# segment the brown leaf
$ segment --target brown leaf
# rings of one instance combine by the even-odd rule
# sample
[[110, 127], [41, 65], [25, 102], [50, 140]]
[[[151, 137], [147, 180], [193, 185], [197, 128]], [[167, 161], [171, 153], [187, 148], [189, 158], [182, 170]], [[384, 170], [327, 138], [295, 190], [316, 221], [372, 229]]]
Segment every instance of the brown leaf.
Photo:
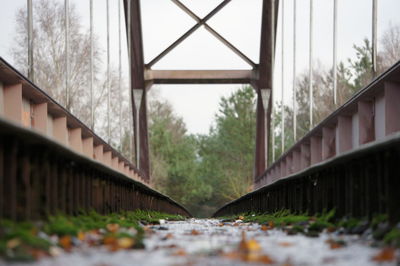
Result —
[[239, 216], [238, 219], [243, 220], [246, 218], [243, 216]]
[[69, 235], [60, 237], [59, 242], [59, 244], [64, 250], [69, 251], [71, 250], [72, 246], [72, 241], [71, 236], [67, 236]]
[[21, 243], [20, 239], [16, 238], [13, 238], [9, 240], [6, 245], [8, 249], [13, 249], [21, 244]]
[[186, 256], [187, 254], [185, 250], [183, 249], [179, 249], [172, 253], [173, 256]]
[[288, 247], [293, 246], [293, 243], [289, 242], [279, 242], [278, 245], [284, 247]]
[[111, 236], [108, 236], [103, 239], [103, 243], [106, 245], [115, 245], [117, 243], [117, 239], [116, 238]]
[[394, 261], [395, 257], [395, 249], [390, 247], [388, 247], [383, 249], [380, 252], [372, 258], [373, 261], [380, 262], [387, 262]]
[[113, 233], [117, 232], [119, 228], [119, 225], [117, 224], [108, 224], [106, 227], [108, 231], [112, 232]]
[[193, 229], [190, 234], [193, 235], [199, 235], [202, 234], [198, 231], [194, 229]]
[[324, 242], [328, 244], [329, 244], [331, 249], [337, 249], [341, 248], [345, 246], [344, 243], [344, 242], [333, 240], [335, 239], [329, 239]]

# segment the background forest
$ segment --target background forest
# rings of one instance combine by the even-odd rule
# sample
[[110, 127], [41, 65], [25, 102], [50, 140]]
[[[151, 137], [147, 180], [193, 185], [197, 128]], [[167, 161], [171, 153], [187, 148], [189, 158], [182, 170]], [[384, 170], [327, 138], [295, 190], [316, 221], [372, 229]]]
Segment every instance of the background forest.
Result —
[[[225, 203], [251, 191], [252, 187], [255, 144], [255, 108], [256, 94], [250, 86], [243, 86], [228, 97], [222, 97], [219, 102], [219, 112], [215, 114], [213, 125], [205, 135], [189, 135], [183, 119], [176, 115], [170, 103], [158, 96], [157, 88], [150, 92], [148, 106], [152, 186], [186, 206], [196, 216], [208, 216]], [[64, 55], [64, 40], [63, 5], [57, 2], [46, 0], [34, 1], [35, 23], [34, 39], [42, 45], [35, 47], [34, 53], [35, 69], [35, 83], [63, 105], [66, 101], [63, 82], [65, 74], [63, 61]], [[313, 70], [314, 112], [314, 123], [319, 122], [373, 79], [370, 42], [366, 38], [363, 43], [354, 45], [356, 57], [339, 63], [337, 67], [338, 95], [338, 106], [333, 105], [333, 89], [332, 69], [316, 62]], [[70, 12], [71, 54], [70, 58], [71, 70], [71, 91], [68, 109], [89, 126], [89, 83], [89, 33], [82, 30], [80, 18], [72, 4]], [[127, 91], [127, 79], [120, 79], [116, 69], [111, 69], [111, 77], [107, 82], [100, 57], [103, 52], [95, 38], [95, 83], [94, 100], [95, 118], [93, 127], [100, 136], [106, 136], [105, 110], [100, 103], [106, 101], [106, 86], [109, 82], [112, 94], [117, 96], [120, 84], [125, 85], [122, 89]], [[128, 97], [113, 97], [111, 101], [111, 112], [115, 115], [122, 111], [122, 120], [112, 118], [111, 131], [111, 144], [133, 161], [130, 143], [131, 124]], [[400, 59], [400, 25], [393, 25], [381, 36], [377, 66], [379, 75]], [[296, 76], [297, 116], [297, 139], [301, 138], [308, 130], [308, 69]], [[281, 110], [285, 109], [285, 147], [289, 148], [293, 143], [293, 110], [291, 106], [284, 106], [280, 103], [275, 103], [273, 130], [276, 136], [274, 149], [277, 158], [281, 153]], [[22, 73], [27, 73], [26, 42], [26, 11], [22, 8], [16, 15], [17, 33], [11, 52], [17, 67]]]

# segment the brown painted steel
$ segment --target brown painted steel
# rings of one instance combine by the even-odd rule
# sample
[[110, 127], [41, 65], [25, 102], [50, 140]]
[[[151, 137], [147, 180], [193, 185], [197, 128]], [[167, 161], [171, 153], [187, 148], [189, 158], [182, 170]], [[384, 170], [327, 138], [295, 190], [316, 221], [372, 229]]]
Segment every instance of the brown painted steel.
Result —
[[95, 210], [100, 213], [107, 214], [113, 212], [134, 210], [138, 208], [149, 210], [154, 210], [190, 216], [189, 212], [183, 207], [167, 197], [139, 182], [133, 180], [121, 173], [71, 150], [65, 146], [49, 139], [33, 131], [0, 119], [0, 218], [6, 218], [14, 220], [37, 219], [59, 212], [75, 215], [81, 210]]
[[[139, 114], [139, 132], [137, 132], [136, 119], [133, 119], [135, 134], [139, 134], [140, 138], [140, 169], [144, 174], [146, 182], [150, 182], [150, 165], [149, 160], [148, 137], [147, 114], [146, 86], [144, 76], [144, 68], [143, 45], [142, 34], [141, 17], [140, 0], [130, 0], [131, 11], [130, 9], [131, 20], [130, 18], [131, 25], [128, 25], [127, 15], [128, 15], [127, 9], [128, 5], [127, 0], [124, 0], [126, 24], [126, 28], [131, 31], [130, 38], [130, 53], [131, 89], [139, 89], [143, 90], [142, 102]], [[131, 93], [132, 106], [135, 106], [133, 93]], [[136, 108], [132, 108], [133, 117], [136, 117]], [[136, 142], [137, 138], [133, 137], [133, 144], [138, 145]]]
[[145, 70], [145, 80], [157, 84], [223, 84], [243, 84], [250, 83], [252, 79], [256, 78], [256, 72], [253, 70]]
[[237, 214], [251, 211], [261, 213], [271, 213], [279, 210], [286, 209], [300, 213], [308, 212], [310, 215], [335, 208], [337, 217], [348, 215], [356, 217], [371, 217], [376, 214], [388, 214], [391, 222], [398, 222], [400, 218], [400, 198], [397, 191], [400, 186], [400, 166], [398, 162], [400, 155], [400, 132], [382, 142], [366, 145], [357, 150], [342, 155], [275, 182], [261, 188], [227, 204], [217, 211], [213, 216], [221, 216]]

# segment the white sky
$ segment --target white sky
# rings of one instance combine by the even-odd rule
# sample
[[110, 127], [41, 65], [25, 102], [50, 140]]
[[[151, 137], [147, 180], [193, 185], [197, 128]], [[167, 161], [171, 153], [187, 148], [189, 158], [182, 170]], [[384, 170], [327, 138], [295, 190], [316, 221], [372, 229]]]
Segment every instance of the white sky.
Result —
[[[241, 85], [164, 85], [158, 87], [161, 95], [172, 103], [178, 115], [183, 117], [190, 133], [207, 133], [218, 107], [219, 98], [223, 95], [227, 96]], [[157, 69], [245, 69], [249, 66], [235, 55], [204, 29], [202, 27], [153, 67]], [[170, 0], [142, 0], [142, 13], [145, 62], [149, 62], [153, 58], [177, 38], [195, 24], [194, 20], [178, 8]], [[258, 63], [261, 10], [261, 0], [232, 0], [229, 4], [211, 19], [208, 24], [221, 34], [254, 61]], [[371, 36], [371, 28], [372, 0], [339, 0], [338, 29], [338, 60], [346, 61], [350, 57], [354, 57], [353, 43], [361, 44], [363, 38]], [[332, 14], [333, 0], [314, 0], [314, 58], [319, 60], [329, 68], [332, 63]], [[0, 13], [0, 56], [12, 63], [9, 51], [14, 35], [14, 22], [16, 10], [26, 5], [26, 0], [4, 0]], [[307, 69], [308, 59], [309, 0], [297, 0], [297, 71], [301, 72]], [[285, 102], [289, 104], [292, 92], [292, 68], [293, 0], [285, 0]], [[398, 13], [400, 6], [400, 0], [378, 0], [378, 35], [391, 24], [400, 24]], [[110, 0], [111, 34], [111, 58], [113, 66], [118, 66], [118, 0]], [[94, 0], [95, 13], [94, 17], [96, 34], [99, 35], [102, 48], [106, 51], [106, 0]], [[199, 16], [203, 17], [222, 1], [219, 0], [183, 0], [181, 1]], [[281, 19], [279, 19], [275, 72], [275, 100], [281, 101]], [[85, 26], [89, 26], [89, 0], [69, 0], [77, 6]], [[123, 27], [123, 62], [125, 75], [127, 66], [125, 31]]]

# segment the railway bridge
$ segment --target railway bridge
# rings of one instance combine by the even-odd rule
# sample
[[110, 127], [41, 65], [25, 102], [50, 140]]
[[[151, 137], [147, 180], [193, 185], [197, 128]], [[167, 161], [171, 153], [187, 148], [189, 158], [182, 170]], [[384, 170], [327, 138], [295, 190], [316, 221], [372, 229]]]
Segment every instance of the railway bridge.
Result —
[[[400, 215], [398, 189], [400, 185], [400, 168], [398, 163], [400, 156], [400, 64], [396, 63], [380, 75], [376, 75], [372, 81], [321, 122], [313, 124], [312, 68], [313, 58], [313, 0], [310, 0], [309, 38], [310, 58], [309, 72], [310, 88], [308, 97], [310, 124], [309, 132], [291, 147], [285, 147], [285, 152], [278, 158], [267, 158], [274, 151], [275, 132], [270, 129], [273, 119], [274, 98], [278, 91], [273, 82], [277, 42], [278, 14], [283, 17], [285, 0], [262, 0], [260, 32], [259, 59], [256, 63], [209, 25], [208, 21], [235, 0], [223, 0], [204, 17], [200, 17], [180, 0], [171, 1], [194, 20], [195, 24], [148, 63], [144, 61], [140, 0], [124, 0], [122, 6], [126, 28], [127, 50], [129, 57], [129, 85], [132, 107], [132, 119], [134, 131], [132, 142], [135, 149], [135, 161], [128, 160], [106, 141], [99, 137], [94, 131], [69, 112], [67, 108], [53, 99], [35, 84], [35, 64], [32, 50], [37, 44], [33, 37], [32, 12], [32, 0], [28, 0], [27, 10], [28, 42], [28, 75], [24, 76], [4, 59], [0, 57], [0, 218], [10, 218], [15, 220], [34, 219], [61, 211], [72, 215], [83, 209], [93, 209], [104, 214], [123, 210], [146, 209], [191, 216], [189, 212], [177, 202], [151, 188], [147, 116], [147, 93], [153, 84], [248, 84], [253, 87], [257, 96], [256, 109], [256, 137], [254, 169], [254, 191], [221, 207], [214, 215], [219, 216], [248, 212], [270, 212], [282, 209], [288, 209], [298, 212], [318, 213], [326, 209], [336, 208], [338, 215], [371, 216], [376, 213], [387, 213], [392, 221], [399, 221]], [[223, 70], [190, 70], [186, 69], [168, 70], [153, 69], [154, 65], [200, 28], [204, 28], [250, 66], [246, 70], [227, 69]], [[377, 1], [373, 0], [372, 29], [372, 72], [376, 74], [377, 46], [376, 7]], [[335, 104], [337, 95], [336, 46], [337, 29], [333, 33], [334, 46], [333, 87]], [[67, 25], [65, 61], [67, 71], [66, 92], [68, 96], [68, 29]], [[334, 0], [333, 25], [337, 27], [337, 0]], [[65, 0], [65, 19], [68, 26], [68, 0]], [[294, 5], [294, 25], [305, 22], [295, 20], [296, 10]], [[285, 129], [284, 125], [280, 133], [284, 139]]]

